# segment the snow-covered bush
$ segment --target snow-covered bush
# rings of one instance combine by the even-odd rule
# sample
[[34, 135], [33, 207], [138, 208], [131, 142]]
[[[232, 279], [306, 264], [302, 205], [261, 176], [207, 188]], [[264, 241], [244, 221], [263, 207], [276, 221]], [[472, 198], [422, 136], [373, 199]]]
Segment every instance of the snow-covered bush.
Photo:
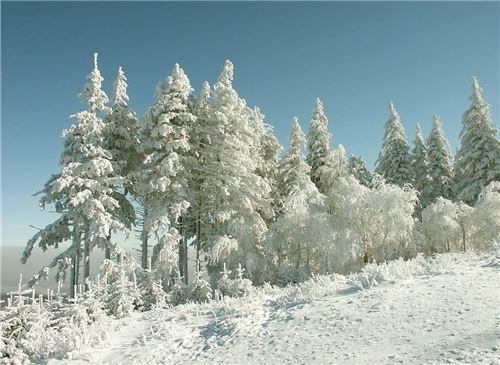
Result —
[[356, 181], [341, 178], [333, 191], [330, 198], [335, 202], [333, 218], [336, 239], [333, 249], [337, 267], [336, 272], [349, 262], [349, 258], [356, 258], [361, 259], [365, 262], [381, 262], [402, 257], [412, 257], [415, 253], [415, 249], [412, 245], [413, 232], [416, 222], [413, 216], [414, 208], [417, 201], [417, 192], [411, 188], [406, 186], [402, 188], [385, 182], [381, 177], [374, 181], [374, 188], [370, 190]]
[[139, 284], [139, 290], [141, 294], [142, 306], [142, 310], [150, 310], [156, 307], [161, 307], [166, 305], [168, 301], [168, 297], [166, 293], [163, 289], [157, 277], [156, 273], [150, 270], [137, 270], [137, 280]]
[[426, 207], [422, 213], [422, 226], [426, 244], [425, 247], [425, 252], [429, 254], [440, 252], [448, 252], [460, 242], [461, 230], [458, 221], [458, 205], [447, 199], [439, 197], [436, 202]]
[[106, 337], [108, 330], [108, 323], [103, 312], [88, 295], [78, 294], [75, 303], [66, 303], [60, 297], [55, 299], [44, 299], [41, 295], [37, 298], [33, 295], [30, 300], [19, 300], [22, 294], [18, 294], [16, 302], [0, 311], [0, 328], [2, 337], [0, 343], [0, 364], [23, 364], [42, 360], [56, 356], [62, 356], [71, 351], [80, 349], [85, 346], [101, 344]]
[[137, 282], [134, 269], [135, 261], [130, 261], [123, 257], [118, 264], [110, 260], [105, 260], [101, 266], [100, 274], [104, 284], [104, 290], [102, 298], [103, 304], [107, 314], [119, 318], [126, 316], [131, 313], [134, 309], [138, 309], [142, 307], [143, 303]]
[[212, 289], [210, 285], [207, 281], [203, 279], [201, 274], [202, 273], [198, 272], [195, 277], [192, 283], [190, 284], [188, 289], [189, 293], [189, 299], [196, 302], [206, 302], [212, 300]]
[[172, 288], [169, 292], [169, 302], [174, 306], [187, 303], [189, 300], [190, 295], [190, 291], [188, 287], [183, 281], [180, 276], [178, 276], [176, 281], [173, 285]]
[[475, 249], [485, 250], [491, 241], [497, 238], [500, 233], [500, 181], [493, 181], [480, 194], [477, 202], [474, 207], [474, 213], [471, 218], [471, 221], [475, 228], [471, 238], [471, 246]]
[[236, 270], [236, 275], [234, 279], [230, 278], [231, 271], [227, 270], [225, 263], [219, 280], [217, 285], [217, 289], [224, 298], [225, 296], [236, 297], [248, 295], [252, 290], [252, 282], [248, 279], [244, 278], [243, 275], [244, 270], [240, 264]]

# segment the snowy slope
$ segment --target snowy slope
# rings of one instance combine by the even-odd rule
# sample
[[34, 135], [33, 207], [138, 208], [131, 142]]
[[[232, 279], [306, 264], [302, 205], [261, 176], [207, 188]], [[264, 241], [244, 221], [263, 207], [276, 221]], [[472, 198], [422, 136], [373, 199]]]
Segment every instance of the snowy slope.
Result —
[[498, 258], [465, 254], [445, 254], [431, 260], [418, 259], [407, 262], [400, 261], [380, 266], [370, 265], [364, 272], [348, 276], [318, 277], [299, 286], [284, 289], [264, 288], [249, 297], [198, 305], [184, 305], [173, 309], [150, 312], [123, 319], [125, 325], [112, 338], [106, 348], [94, 348], [72, 354], [68, 360], [50, 360], [49, 364], [213, 364], [416, 364], [469, 363], [500, 364], [500, 266]]

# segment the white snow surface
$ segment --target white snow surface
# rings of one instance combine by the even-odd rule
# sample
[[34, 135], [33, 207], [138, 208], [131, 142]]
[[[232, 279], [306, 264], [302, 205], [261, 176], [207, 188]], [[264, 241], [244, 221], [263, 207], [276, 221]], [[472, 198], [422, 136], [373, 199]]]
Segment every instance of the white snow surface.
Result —
[[439, 364], [451, 363], [472, 364], [500, 364], [500, 255], [443, 254], [431, 259], [418, 258], [408, 261], [397, 261], [377, 266], [369, 265], [364, 271], [348, 276], [337, 275], [316, 277], [302, 284], [281, 289], [268, 286], [257, 290], [249, 296], [202, 304], [191, 304], [141, 313], [122, 319], [118, 331], [109, 335], [109, 340], [105, 347], [83, 349], [68, 355], [66, 359], [50, 359], [48, 364], [265, 364]]

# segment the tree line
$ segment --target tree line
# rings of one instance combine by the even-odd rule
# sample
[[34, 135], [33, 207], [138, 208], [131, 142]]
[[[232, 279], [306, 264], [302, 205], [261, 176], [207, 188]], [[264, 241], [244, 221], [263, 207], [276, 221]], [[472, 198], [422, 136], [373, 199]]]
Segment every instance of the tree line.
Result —
[[196, 96], [186, 73], [176, 64], [167, 80], [157, 85], [154, 102], [140, 118], [130, 107], [125, 72], [119, 68], [111, 101], [104, 91], [95, 53], [94, 66], [80, 95], [87, 108], [71, 116], [76, 122], [63, 131], [64, 147], [60, 160], [60, 171], [52, 175], [40, 192], [40, 206], [52, 206], [59, 217], [28, 240], [22, 259], [25, 264], [36, 244], [44, 250], [67, 243], [68, 248], [38, 273], [32, 283], [47, 276], [50, 268], [56, 268], [59, 282], [70, 272], [70, 294], [74, 296], [76, 285], [87, 282], [90, 274], [90, 252], [96, 248], [105, 251], [105, 259], [123, 260], [119, 242], [137, 229], [141, 243], [140, 267], [155, 272], [165, 290], [189, 283], [189, 255], [193, 252], [195, 280], [201, 280], [201, 272], [207, 272], [213, 287], [227, 275], [226, 266], [257, 284], [268, 281], [282, 284], [299, 281], [312, 273], [321, 273], [349, 271], [365, 263], [454, 249], [481, 248], [500, 231], [500, 141], [477, 79], [473, 78], [471, 105], [463, 115], [459, 149], [453, 159], [439, 116], [434, 116], [432, 130], [426, 142], [419, 125], [411, 152], [399, 114], [391, 101], [383, 142], [374, 173], [369, 170], [361, 157], [347, 157], [342, 145], [332, 149], [327, 117], [320, 99], [315, 102], [307, 136], [303, 133], [297, 118], [293, 120], [288, 149], [285, 153], [259, 108], [249, 108], [233, 87], [233, 63], [226, 61], [221, 74], [212, 87], [206, 81]]

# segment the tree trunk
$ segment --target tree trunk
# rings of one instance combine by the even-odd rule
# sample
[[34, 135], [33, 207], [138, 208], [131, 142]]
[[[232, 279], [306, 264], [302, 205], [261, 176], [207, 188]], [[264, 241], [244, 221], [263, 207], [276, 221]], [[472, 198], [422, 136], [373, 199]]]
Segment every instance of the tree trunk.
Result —
[[195, 269], [196, 273], [200, 272], [201, 270], [200, 254], [201, 248], [201, 220], [200, 213], [198, 213], [197, 221], [196, 234], [196, 267]]
[[184, 277], [185, 284], [188, 285], [189, 280], [188, 275], [189, 277], [188, 270], [188, 245], [187, 240], [184, 236], [182, 239], [183, 240], [184, 250], [183, 248], [184, 254], [183, 258], [184, 260], [183, 265], [185, 270]]
[[462, 248], [463, 252], [466, 252], [466, 233], [465, 229], [464, 224], [461, 224], [462, 240]]
[[86, 238], [84, 245], [84, 264], [83, 271], [84, 269], [83, 275], [84, 279], [83, 279], [85, 291], [89, 290], [88, 289], [88, 282], [90, 274], [90, 243]]
[[80, 237], [80, 233], [76, 232], [78, 233], [75, 233], [75, 252], [74, 273], [75, 271], [74, 278], [74, 283], [73, 290], [75, 291], [74, 296], [75, 298], [76, 296], [76, 290], [74, 290], [75, 286], [77, 289], [79, 285], [80, 261], [81, 255], [81, 250], [80, 243], [81, 245]]
[[183, 282], [187, 284], [187, 268], [185, 267], [186, 261], [185, 257], [187, 256], [187, 252], [185, 250], [186, 246], [184, 240], [185, 242], [183, 235], [183, 221], [181, 216], [179, 219], [178, 228], [179, 234], [181, 237], [179, 242], [178, 263], [179, 272], [182, 277]]
[[147, 269], [148, 267], [148, 235], [146, 231], [146, 220], [147, 210], [145, 206], [144, 209], [143, 215], [142, 232], [141, 253], [141, 265], [143, 269]]
[[106, 242], [105, 253], [105, 259], [110, 260], [111, 258], [111, 248], [110, 250], [111, 242], [111, 230], [106, 238], [107, 244]]

